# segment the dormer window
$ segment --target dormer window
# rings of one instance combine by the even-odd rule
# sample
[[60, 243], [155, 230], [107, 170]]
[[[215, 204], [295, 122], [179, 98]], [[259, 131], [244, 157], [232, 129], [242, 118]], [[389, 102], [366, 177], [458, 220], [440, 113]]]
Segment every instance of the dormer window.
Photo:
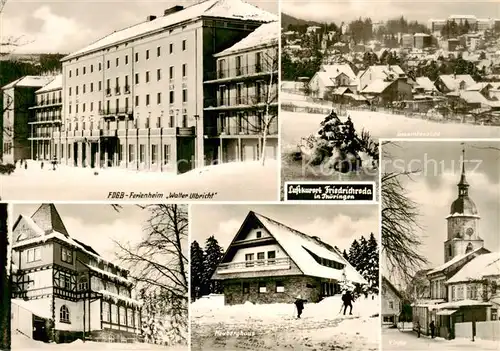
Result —
[[64, 247], [62, 247], [61, 250], [61, 260], [64, 262], [72, 264], [73, 263], [73, 259], [72, 250]]
[[263, 237], [262, 236], [262, 232], [261, 231], [257, 231], [256, 233], [256, 237], [259, 238]]

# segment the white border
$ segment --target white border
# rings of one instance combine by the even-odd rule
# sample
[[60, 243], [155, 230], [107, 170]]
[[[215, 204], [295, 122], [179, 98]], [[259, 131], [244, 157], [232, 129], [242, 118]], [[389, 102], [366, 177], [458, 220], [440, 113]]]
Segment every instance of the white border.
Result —
[[[377, 194], [376, 182], [372, 181], [286, 181], [284, 184], [284, 203], [301, 204], [357, 204], [362, 205], [375, 204], [379, 203], [375, 200], [377, 199], [376, 192]], [[288, 195], [285, 189], [290, 185], [311, 185], [333, 185], [337, 186], [350, 185], [372, 185], [373, 189], [372, 200], [288, 200]], [[380, 170], [379, 172], [379, 178], [380, 176]]]

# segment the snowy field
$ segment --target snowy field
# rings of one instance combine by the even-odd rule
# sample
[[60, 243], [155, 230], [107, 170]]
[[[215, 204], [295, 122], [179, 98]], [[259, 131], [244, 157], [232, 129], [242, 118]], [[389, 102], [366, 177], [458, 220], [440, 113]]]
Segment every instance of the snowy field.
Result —
[[[164, 195], [157, 200], [180, 201], [229, 201], [234, 200], [261, 201], [276, 200], [278, 189], [278, 163], [274, 160], [267, 160], [265, 166], [258, 162], [230, 163], [196, 169], [180, 175], [156, 172], [140, 172], [131, 170], [112, 168], [98, 170], [98, 175], [93, 174], [97, 169], [72, 167], [61, 165], [54, 172], [47, 163], [43, 170], [37, 161], [28, 161], [28, 169], [18, 168], [12, 175], [0, 175], [0, 199], [5, 200], [62, 201], [70, 200], [79, 201], [98, 200], [123, 201], [150, 201], [155, 199], [149, 198], [132, 198], [129, 193], [160, 193]], [[124, 192], [126, 197], [122, 199], [108, 197], [110, 192]], [[206, 196], [196, 197], [197, 194]]]
[[379, 349], [380, 330], [379, 309], [379, 301], [378, 297], [361, 298], [354, 302], [352, 316], [343, 316], [339, 311], [341, 304], [340, 295], [327, 298], [316, 304], [306, 304], [301, 320], [296, 318], [296, 311], [293, 303], [287, 304], [282, 303], [255, 305], [248, 302], [242, 305], [226, 306], [219, 302], [208, 299], [202, 299], [195, 302], [191, 305], [192, 350], [227, 350], [244, 349], [257, 351], [262, 350], [361, 350], [366, 351]]
[[473, 342], [471, 340], [463, 339], [446, 340], [442, 338], [438, 338], [432, 339], [425, 336], [417, 337], [416, 333], [407, 330], [401, 331], [394, 329], [382, 328], [382, 351], [401, 351], [408, 350], [421, 351], [430, 350], [443, 351], [468, 350], [472, 351], [477, 350], [500, 350], [498, 342], [482, 340], [477, 340]]
[[161, 350], [166, 351], [188, 351], [188, 346], [178, 347], [169, 347], [165, 346], [140, 343], [111, 343], [85, 342], [78, 340], [72, 343], [68, 344], [43, 343], [43, 342], [33, 340], [21, 334], [15, 333], [12, 336], [11, 346], [12, 350], [19, 351], [53, 350], [71, 350], [80, 351], [78, 350], [87, 351], [109, 350], [120, 351], [136, 350], [143, 351], [157, 351]]

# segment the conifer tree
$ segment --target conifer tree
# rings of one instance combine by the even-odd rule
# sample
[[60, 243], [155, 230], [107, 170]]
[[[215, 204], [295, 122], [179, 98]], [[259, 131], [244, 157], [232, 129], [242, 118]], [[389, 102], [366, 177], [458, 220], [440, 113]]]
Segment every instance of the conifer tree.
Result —
[[201, 296], [202, 286], [203, 281], [204, 265], [204, 254], [202, 249], [197, 241], [193, 241], [191, 244], [191, 250], [190, 267], [191, 275], [190, 273], [191, 287], [191, 297], [193, 301]]
[[202, 294], [217, 293], [222, 293], [222, 286], [219, 282], [210, 280], [216, 269], [223, 257], [223, 249], [219, 244], [216, 238], [212, 235], [206, 241], [204, 255], [204, 263], [203, 290]]

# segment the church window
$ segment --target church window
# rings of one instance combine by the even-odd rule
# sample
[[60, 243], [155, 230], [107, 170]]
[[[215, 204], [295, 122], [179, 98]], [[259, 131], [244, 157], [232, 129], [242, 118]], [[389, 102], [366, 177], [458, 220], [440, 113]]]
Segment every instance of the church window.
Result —
[[70, 323], [70, 315], [68, 307], [66, 305], [62, 305], [60, 309], [60, 322], [63, 323]]
[[466, 254], [473, 251], [473, 247], [472, 243], [469, 243], [466, 248], [465, 254], [466, 252]]

